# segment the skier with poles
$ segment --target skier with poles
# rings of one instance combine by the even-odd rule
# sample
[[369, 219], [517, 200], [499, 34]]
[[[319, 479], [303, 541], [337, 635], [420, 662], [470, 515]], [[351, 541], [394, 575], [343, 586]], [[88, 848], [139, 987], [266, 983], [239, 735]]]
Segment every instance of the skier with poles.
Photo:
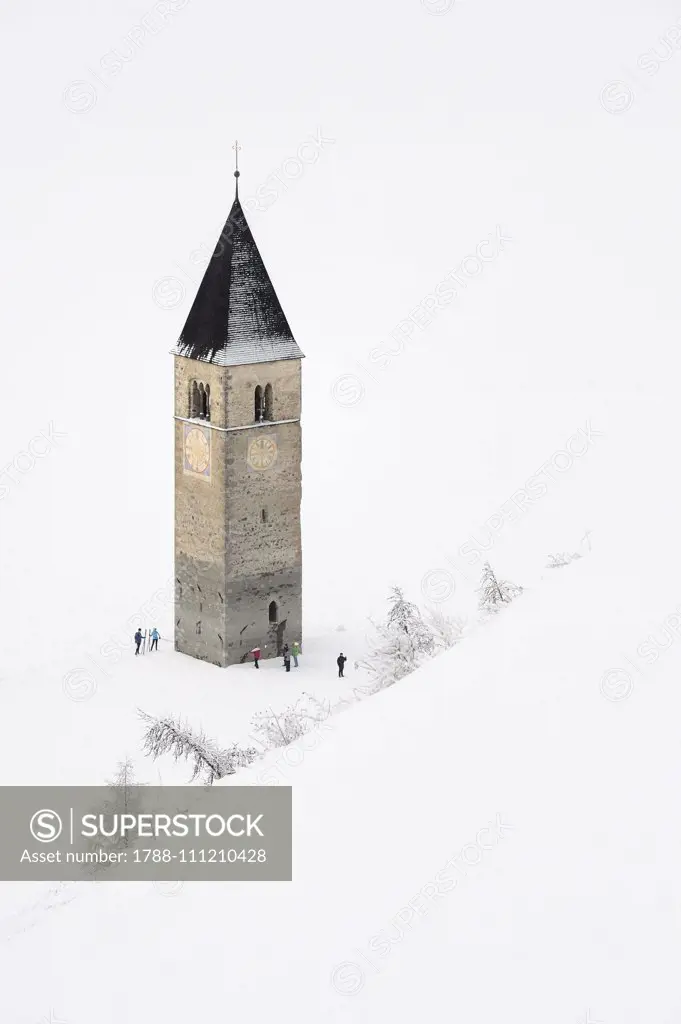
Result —
[[151, 632], [150, 636], [151, 638], [151, 642], [150, 651], [158, 650], [158, 642], [161, 636], [155, 626]]
[[135, 654], [137, 656], [140, 652], [140, 648], [142, 641], [143, 637], [142, 636], [141, 630], [139, 627], [134, 635], [134, 640], [136, 645]]

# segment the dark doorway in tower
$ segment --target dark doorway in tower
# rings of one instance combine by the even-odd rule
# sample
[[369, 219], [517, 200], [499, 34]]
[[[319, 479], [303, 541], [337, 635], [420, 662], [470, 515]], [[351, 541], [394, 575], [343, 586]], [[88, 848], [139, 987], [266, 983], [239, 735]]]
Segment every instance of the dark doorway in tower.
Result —
[[286, 619], [277, 625], [277, 653], [280, 657], [283, 652], [283, 646], [287, 621]]
[[275, 601], [272, 601], [269, 606], [269, 622], [272, 624], [277, 622], [277, 605]]

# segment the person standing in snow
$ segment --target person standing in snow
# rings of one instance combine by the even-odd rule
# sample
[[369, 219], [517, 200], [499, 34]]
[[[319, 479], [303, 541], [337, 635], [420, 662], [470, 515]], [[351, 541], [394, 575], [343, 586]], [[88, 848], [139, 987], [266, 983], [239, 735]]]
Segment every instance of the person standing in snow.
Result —
[[150, 651], [154, 650], [158, 651], [158, 642], [161, 636], [155, 626], [150, 634], [151, 638], [151, 642]]
[[294, 663], [294, 667], [299, 667], [298, 658], [301, 652], [300, 646], [298, 642], [294, 640], [292, 647], [292, 654]]
[[141, 630], [139, 627], [134, 636], [134, 640], [136, 645], [135, 654], [137, 656], [140, 652], [140, 648], [142, 640], [142, 635]]
[[290, 672], [291, 664], [291, 657], [288, 645], [286, 645], [284, 649], [284, 654], [283, 656], [284, 660], [284, 664], [286, 672]]
[[339, 678], [344, 678], [344, 666], [347, 659], [341, 651], [337, 659], [338, 671]]
[[261, 655], [261, 651], [259, 647], [255, 647], [251, 652], [253, 656], [254, 662], [255, 669], [259, 669], [259, 662]]

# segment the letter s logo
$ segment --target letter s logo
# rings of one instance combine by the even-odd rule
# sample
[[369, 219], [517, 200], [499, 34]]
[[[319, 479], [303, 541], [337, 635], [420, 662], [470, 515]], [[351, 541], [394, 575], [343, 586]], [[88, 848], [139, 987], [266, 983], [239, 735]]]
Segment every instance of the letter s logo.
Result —
[[42, 809], [34, 814], [31, 819], [29, 827], [32, 835], [37, 841], [45, 843], [53, 841], [58, 838], [62, 831], [62, 822], [60, 817], [55, 811], [47, 809]]

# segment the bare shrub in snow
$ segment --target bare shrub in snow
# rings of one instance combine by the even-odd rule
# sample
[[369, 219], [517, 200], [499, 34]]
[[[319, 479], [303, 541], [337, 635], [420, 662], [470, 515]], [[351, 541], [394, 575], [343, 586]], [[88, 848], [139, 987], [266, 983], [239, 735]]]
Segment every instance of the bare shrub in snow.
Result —
[[509, 603], [523, 592], [523, 588], [506, 580], [498, 580], [489, 562], [485, 562], [482, 571], [481, 585], [476, 592], [480, 595], [478, 605], [480, 610], [489, 613], [497, 612], [502, 606]]
[[271, 707], [255, 715], [252, 720], [253, 729], [259, 736], [266, 749], [285, 746], [293, 742], [330, 716], [331, 708], [329, 701], [321, 701], [305, 692], [293, 705], [289, 705], [281, 712], [275, 713]]
[[462, 618], [449, 616], [444, 612], [440, 606], [427, 606], [426, 611], [426, 620], [428, 627], [433, 635], [436, 651], [451, 648], [461, 640], [466, 624], [466, 620]]
[[572, 553], [560, 552], [562, 553], [552, 554], [548, 556], [549, 560], [546, 566], [548, 568], [555, 568], [562, 567], [569, 564], [574, 560], [579, 559], [583, 556], [578, 553]]
[[247, 766], [261, 755], [254, 747], [242, 748], [235, 744], [228, 748], [222, 748], [213, 740], [208, 738], [203, 731], [195, 732], [179, 718], [166, 717], [157, 719], [139, 710], [139, 715], [147, 725], [144, 743], [144, 752], [155, 760], [164, 753], [172, 753], [175, 761], [184, 759], [194, 764], [190, 782], [200, 779], [204, 784], [212, 785], [216, 780], [235, 773], [239, 768]]
[[405, 599], [401, 588], [393, 586], [389, 599], [388, 627], [397, 632], [403, 632], [408, 638], [416, 654], [425, 654], [430, 655], [434, 652], [435, 643], [432, 631], [428, 627], [422, 618], [421, 613], [417, 606]]

